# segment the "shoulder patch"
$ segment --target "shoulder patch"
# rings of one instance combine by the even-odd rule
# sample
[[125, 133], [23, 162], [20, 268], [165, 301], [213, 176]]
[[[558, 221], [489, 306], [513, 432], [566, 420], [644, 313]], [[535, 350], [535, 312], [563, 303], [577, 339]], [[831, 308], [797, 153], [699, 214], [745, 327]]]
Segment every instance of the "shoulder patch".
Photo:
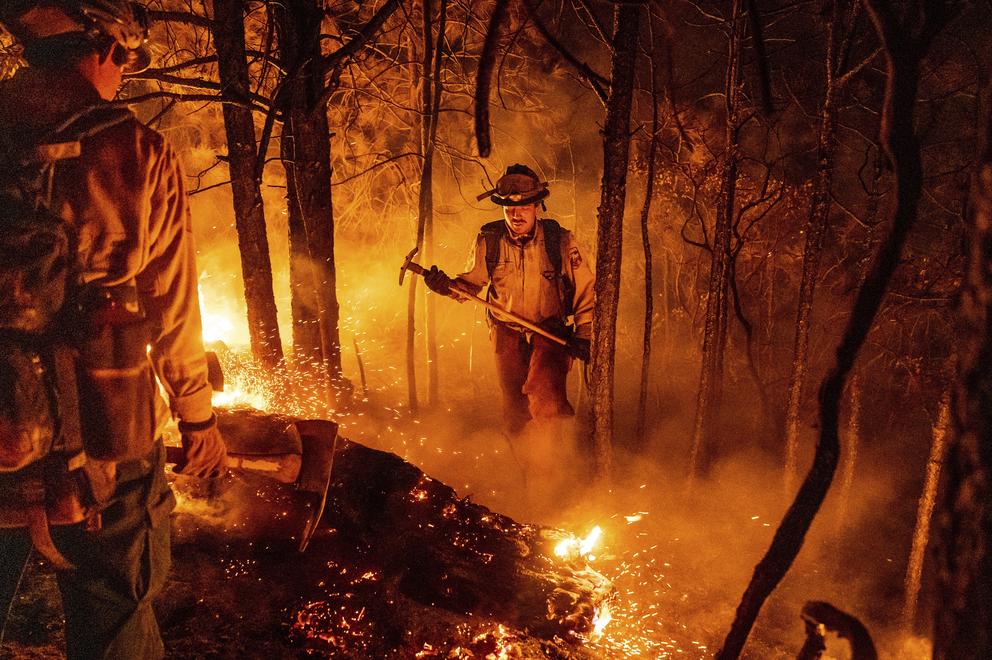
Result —
[[579, 251], [577, 247], [572, 247], [569, 252], [569, 262], [573, 270], [581, 265], [583, 260]]

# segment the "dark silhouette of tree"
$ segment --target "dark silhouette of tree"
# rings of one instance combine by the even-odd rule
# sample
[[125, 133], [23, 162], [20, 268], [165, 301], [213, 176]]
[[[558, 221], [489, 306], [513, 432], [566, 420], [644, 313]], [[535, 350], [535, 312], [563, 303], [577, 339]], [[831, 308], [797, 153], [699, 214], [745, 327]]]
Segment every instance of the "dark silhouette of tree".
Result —
[[722, 390], [723, 368], [728, 329], [728, 296], [730, 292], [733, 228], [735, 215], [739, 164], [739, 138], [743, 120], [741, 106], [742, 81], [741, 62], [745, 25], [740, 0], [734, 0], [729, 24], [728, 53], [724, 92], [725, 106], [724, 144], [721, 158], [720, 185], [712, 243], [710, 269], [706, 291], [706, 308], [703, 333], [702, 362], [696, 404], [688, 469], [691, 478], [706, 469], [711, 459], [713, 426], [719, 414]]
[[947, 448], [935, 521], [937, 533], [935, 541], [938, 572], [938, 596], [934, 627], [933, 658], [975, 660], [992, 657], [992, 481], [988, 478], [992, 471], [992, 272], [988, 269], [992, 259], [992, 108], [988, 79], [983, 90], [981, 157], [972, 184], [967, 246], [968, 263], [960, 304], [962, 329], [958, 360], [958, 378], [952, 406], [953, 433]]
[[244, 284], [250, 340], [253, 354], [262, 366], [271, 369], [280, 364], [283, 359], [272, 280], [272, 270], [259, 177], [256, 172], [257, 150], [254, 118], [249, 106], [249, 72], [246, 57], [244, 22], [245, 0], [214, 0], [214, 19], [210, 25], [217, 57], [224, 121], [228, 147], [228, 162]]
[[604, 164], [598, 220], [596, 267], [594, 333], [590, 374], [590, 393], [593, 422], [594, 454], [597, 476], [609, 480], [611, 471], [613, 435], [614, 371], [615, 362], [617, 313], [619, 300], [622, 247], [622, 231], [630, 141], [630, 120], [641, 7], [624, 3], [615, 9], [615, 29], [612, 42], [613, 54], [610, 90], [604, 127]]
[[868, 274], [855, 299], [852, 311], [836, 354], [836, 361], [821, 384], [819, 395], [821, 429], [812, 466], [776, 532], [768, 550], [757, 566], [737, 609], [734, 621], [716, 658], [724, 660], [738, 658], [763, 604], [790, 568], [829, 489], [837, 466], [840, 451], [839, 432], [839, 407], [847, 377], [874, 321], [901, 255], [908, 233], [916, 222], [923, 181], [923, 169], [914, 119], [921, 61], [933, 39], [951, 17], [951, 9], [946, 3], [925, 1], [906, 8], [902, 17], [884, 0], [866, 0], [865, 7], [884, 50], [887, 66], [887, 79], [880, 129], [882, 143], [894, 171], [896, 180], [896, 202], [892, 212], [890, 232], [875, 256]]
[[[417, 127], [421, 165], [417, 210], [417, 248], [424, 252], [426, 263], [433, 263], [434, 230], [433, 209], [434, 161], [441, 101], [443, 90], [441, 75], [448, 1], [441, 0], [438, 15], [438, 32], [436, 41], [433, 34], [433, 0], [424, 0], [422, 10], [421, 41], [423, 50], [421, 67], [413, 86], [420, 90]], [[410, 282], [408, 295], [406, 356], [409, 409], [415, 414], [419, 409], [415, 360], [417, 277]], [[427, 296], [428, 404], [437, 404], [439, 397], [439, 358], [437, 350], [435, 296]]]
[[792, 365], [785, 422], [785, 472], [786, 488], [789, 493], [796, 475], [800, 408], [809, 359], [809, 339], [813, 300], [831, 208], [831, 191], [836, 145], [836, 107], [839, 94], [854, 75], [874, 59], [874, 53], [850, 71], [845, 71], [852, 37], [856, 30], [861, 4], [857, 2], [848, 3], [835, 0], [831, 3], [829, 16], [825, 16], [826, 50], [824, 96], [821, 108], [817, 144], [817, 168], [814, 180], [802, 262], [802, 272], [798, 297]]

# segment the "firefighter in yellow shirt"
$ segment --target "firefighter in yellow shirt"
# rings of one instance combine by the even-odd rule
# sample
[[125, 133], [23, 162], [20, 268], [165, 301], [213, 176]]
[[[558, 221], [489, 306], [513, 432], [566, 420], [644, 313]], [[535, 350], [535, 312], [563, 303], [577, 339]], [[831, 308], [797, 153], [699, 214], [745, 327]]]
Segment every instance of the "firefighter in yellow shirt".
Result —
[[497, 312], [490, 314], [491, 334], [503, 398], [505, 423], [511, 436], [518, 436], [528, 421], [575, 415], [566, 395], [566, 379], [573, 358], [588, 361], [594, 302], [594, 277], [572, 234], [553, 220], [537, 217], [551, 191], [528, 166], [516, 164], [509, 167], [493, 189], [479, 196], [480, 200], [488, 197], [503, 209], [504, 218], [484, 225], [477, 236], [467, 271], [452, 279], [434, 266], [425, 277], [425, 283], [432, 291], [457, 298], [459, 289], [478, 295], [485, 287], [488, 300], [566, 339], [568, 343], [563, 347], [517, 325]]

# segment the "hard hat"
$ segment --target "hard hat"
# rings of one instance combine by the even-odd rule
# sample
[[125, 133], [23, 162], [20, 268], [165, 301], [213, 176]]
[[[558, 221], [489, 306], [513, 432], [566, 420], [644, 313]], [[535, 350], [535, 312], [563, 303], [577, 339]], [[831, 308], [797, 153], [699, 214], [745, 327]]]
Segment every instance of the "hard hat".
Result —
[[65, 41], [71, 39], [97, 44], [102, 39], [109, 38], [121, 46], [127, 54], [127, 59], [124, 63], [126, 72], [135, 73], [147, 68], [151, 60], [146, 44], [148, 37], [148, 16], [145, 7], [132, 0], [9, 0], [0, 12], [0, 20], [27, 50], [40, 47], [46, 42]]
[[477, 196], [477, 200], [481, 201], [488, 196], [493, 203], [502, 206], [521, 206], [541, 201], [550, 195], [547, 182], [541, 182], [537, 175], [527, 166], [520, 164], [515, 164], [508, 167], [504, 175], [497, 180], [496, 187]]

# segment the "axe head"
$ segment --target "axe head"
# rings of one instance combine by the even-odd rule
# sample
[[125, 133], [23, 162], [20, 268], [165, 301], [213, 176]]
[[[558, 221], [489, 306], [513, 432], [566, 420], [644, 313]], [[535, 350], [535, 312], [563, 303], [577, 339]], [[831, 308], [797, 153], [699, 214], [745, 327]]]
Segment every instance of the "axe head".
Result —
[[406, 273], [414, 257], [419, 251], [418, 247], [414, 247], [406, 256], [402, 265], [401, 265], [399, 277], [399, 285], [402, 286]]

